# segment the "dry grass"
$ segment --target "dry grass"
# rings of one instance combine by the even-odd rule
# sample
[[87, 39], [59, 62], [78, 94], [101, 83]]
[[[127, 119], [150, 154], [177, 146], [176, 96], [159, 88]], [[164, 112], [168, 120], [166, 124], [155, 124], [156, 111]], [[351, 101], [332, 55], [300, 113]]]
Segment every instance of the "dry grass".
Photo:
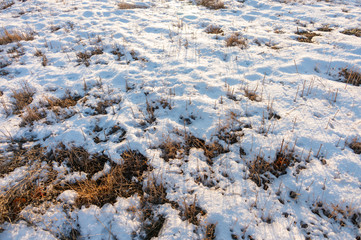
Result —
[[0, 195], [0, 224], [6, 221], [13, 222], [18, 220], [20, 212], [28, 205], [37, 206], [46, 201], [51, 201], [55, 200], [58, 193], [50, 188], [49, 187], [55, 179], [57, 175], [48, 165], [40, 165], [41, 161], [43, 161], [47, 158], [44, 154], [44, 148], [36, 146], [29, 149], [17, 151], [6, 159], [2, 159], [1, 164], [2, 174], [10, 173], [20, 166], [26, 166], [27, 168], [26, 175], [21, 180], [11, 187], [5, 192]]
[[202, 239], [205, 240], [212, 240], [216, 239], [215, 231], [216, 229], [216, 224], [214, 224], [210, 223], [205, 226], [205, 238]]
[[248, 164], [249, 172], [249, 178], [256, 183], [257, 186], [260, 187], [263, 185], [264, 189], [268, 189], [268, 184], [270, 183], [269, 176], [264, 176], [264, 174], [271, 171], [272, 167], [270, 163], [264, 160], [264, 158], [260, 156], [256, 156], [256, 158]]
[[167, 198], [165, 197], [167, 196], [166, 189], [162, 181], [158, 184], [157, 179], [154, 175], [149, 175], [148, 179], [145, 182], [144, 191], [145, 195], [144, 200], [149, 203], [154, 204], [163, 204], [168, 202]]
[[21, 117], [22, 119], [22, 124], [21, 122], [20, 126], [30, 125], [33, 125], [33, 122], [36, 121], [37, 121], [45, 117], [46, 115], [44, 111], [41, 112], [37, 109], [39, 108], [33, 107], [32, 108], [27, 106], [26, 105], [25, 110]]
[[206, 33], [211, 34], [219, 34], [223, 35], [224, 33], [224, 32], [221, 27], [214, 25], [209, 25], [205, 30]]
[[14, 105], [14, 109], [16, 113], [19, 113], [22, 109], [28, 105], [33, 101], [33, 97], [36, 91], [35, 92], [35, 88], [31, 87], [28, 82], [24, 81], [20, 83], [21, 88], [18, 90], [13, 90], [12, 93], [13, 93], [12, 96], [15, 100]]
[[177, 154], [181, 147], [181, 144], [173, 141], [172, 142], [169, 138], [165, 140], [159, 147], [162, 151], [162, 153], [160, 157], [164, 159], [167, 163], [171, 159], [175, 159], [177, 156]]
[[90, 62], [89, 61], [92, 55], [90, 52], [86, 51], [87, 52], [80, 52], [76, 53], [77, 61], [79, 64], [83, 64], [87, 67], [90, 66]]
[[0, 2], [0, 10], [3, 10], [8, 8], [15, 4], [16, 3], [12, 0], [4, 0]]
[[48, 154], [48, 161], [53, 161], [61, 163], [65, 163], [71, 170], [73, 172], [84, 172], [88, 174], [89, 179], [96, 173], [103, 170], [105, 162], [111, 162], [110, 158], [103, 154], [96, 154], [92, 155], [85, 149], [81, 147], [67, 147], [63, 144], [60, 144]]
[[111, 106], [120, 102], [122, 100], [118, 99], [112, 99], [110, 100], [105, 100], [99, 101], [94, 109], [96, 111], [92, 114], [94, 115], [105, 114], [107, 114], [106, 108], [110, 107]]
[[124, 179], [122, 177], [122, 170], [120, 166], [117, 166], [112, 169], [110, 173], [100, 179], [96, 181], [90, 180], [89, 179], [75, 184], [76, 185], [70, 185], [65, 187], [76, 191], [78, 195], [75, 203], [76, 207], [95, 205], [101, 207], [108, 203], [114, 204], [117, 198], [117, 197], [122, 195], [121, 190], [127, 187], [124, 183]]
[[333, 29], [334, 28], [330, 28], [329, 25], [325, 25], [317, 29], [317, 31], [327, 32], [331, 32]]
[[237, 46], [241, 48], [241, 49], [245, 49], [247, 46], [247, 40], [238, 33], [234, 33], [225, 39], [226, 45], [228, 47], [232, 47]]
[[271, 183], [272, 176], [270, 174], [276, 177], [286, 174], [289, 167], [293, 165], [296, 160], [291, 149], [288, 148], [288, 145], [284, 145], [283, 141], [280, 148], [276, 153], [275, 159], [271, 162], [266, 161], [263, 157], [259, 155], [252, 161], [248, 164], [249, 170], [249, 178], [253, 181], [260, 187], [262, 186], [266, 191], [268, 188], [268, 184]]
[[311, 211], [320, 217], [325, 217], [333, 220], [337, 223], [342, 227], [346, 227], [344, 226], [351, 224], [353, 225], [357, 228], [359, 228], [361, 223], [361, 213], [357, 207], [352, 206], [352, 204], [347, 203], [343, 202], [339, 203], [332, 203], [330, 204], [322, 202], [318, 202], [314, 203]]
[[360, 86], [361, 84], [361, 73], [357, 71], [346, 68], [342, 68], [338, 75], [344, 78], [344, 82], [357, 86]]
[[246, 97], [252, 101], [260, 102], [261, 101], [261, 97], [257, 94], [256, 93], [257, 88], [253, 90], [250, 90], [247, 88], [244, 89], [245, 95]]
[[147, 7], [145, 6], [128, 3], [122, 2], [120, 3], [118, 3], [118, 8], [121, 9], [125, 10], [126, 9], [146, 9]]
[[204, 216], [206, 213], [206, 211], [202, 210], [198, 205], [197, 207], [196, 197], [196, 195], [192, 203], [188, 205], [184, 199], [183, 206], [181, 213], [180, 213], [183, 220], [188, 220], [188, 222], [198, 226], [200, 225], [200, 216], [198, 215]]
[[0, 45], [4, 45], [9, 43], [23, 41], [21, 40], [29, 41], [34, 39], [33, 35], [35, 34], [32, 32], [24, 32], [16, 30], [8, 31], [7, 29], [3, 28], [0, 35]]
[[67, 108], [75, 106], [80, 98], [81, 97], [76, 97], [72, 96], [69, 94], [68, 94], [63, 98], [61, 99], [53, 97], [45, 97], [44, 100], [45, 98], [44, 105], [50, 109], [56, 109], [56, 107], [65, 108]]
[[349, 145], [349, 147], [355, 152], [353, 153], [360, 154], [361, 154], [361, 142], [357, 141], [357, 139], [353, 139], [353, 140]]
[[203, 6], [209, 9], [216, 10], [221, 9], [225, 9], [225, 5], [224, 5], [223, 1], [219, 0], [201, 0], [198, 2], [198, 6], [199, 5]]
[[361, 29], [357, 28], [352, 28], [354, 29], [347, 29], [343, 31], [340, 32], [347, 35], [353, 35], [359, 37], [361, 37]]
[[313, 43], [312, 38], [313, 40], [313, 37], [317, 36], [321, 36], [321, 34], [315, 33], [311, 31], [305, 31], [297, 29], [297, 30], [296, 34], [302, 36], [295, 39], [300, 42]]
[[[165, 219], [164, 215], [155, 213], [153, 205], [148, 202], [142, 200], [141, 205], [141, 216], [140, 220], [142, 224], [141, 225], [138, 236], [138, 239], [150, 240], [157, 237], [162, 229], [166, 219]], [[136, 233], [134, 233], [135, 237]]]
[[187, 154], [188, 155], [191, 148], [199, 148], [203, 150], [205, 155], [207, 159], [207, 163], [211, 165], [213, 164], [213, 160], [212, 159], [223, 153], [227, 153], [229, 150], [222, 148], [224, 147], [217, 142], [213, 142], [209, 144], [206, 144], [204, 140], [201, 139], [191, 135], [186, 134], [185, 137], [184, 150], [186, 155]]
[[129, 150], [122, 153], [121, 156], [123, 160], [122, 164], [123, 172], [124, 177], [129, 181], [133, 181], [132, 180], [134, 176], [140, 182], [142, 182], [143, 178], [143, 172], [148, 171], [146, 170], [151, 170], [151, 167], [148, 165], [147, 158], [139, 152], [137, 151], [136, 151]]

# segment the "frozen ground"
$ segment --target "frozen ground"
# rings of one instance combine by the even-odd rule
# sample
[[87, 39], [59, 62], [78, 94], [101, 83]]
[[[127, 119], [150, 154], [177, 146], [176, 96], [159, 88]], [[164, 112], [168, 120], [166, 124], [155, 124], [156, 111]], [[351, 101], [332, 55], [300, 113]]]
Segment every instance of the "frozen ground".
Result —
[[[359, 0], [310, 0], [290, 1], [266, 0], [224, 1], [225, 9], [213, 10], [189, 1], [154, 1], [132, 2], [137, 8], [125, 4], [121, 10], [117, 1], [102, 0], [62, 1], [48, 0], [2, 1], [0, 13], [1, 34], [15, 30], [33, 35], [33, 40], [16, 42], [0, 45], [0, 154], [1, 167], [0, 182], [2, 216], [0, 239], [151, 239], [294, 239], [361, 239], [361, 160], [360, 156], [361, 120], [361, 87], [350, 84], [350, 71], [360, 79], [361, 53], [361, 37], [345, 34], [347, 30], [361, 28], [361, 4]], [[240, 46], [225, 46], [231, 35], [241, 41]], [[218, 34], [209, 34], [210, 25], [222, 29]], [[16, 100], [16, 95], [25, 92], [25, 100]], [[68, 100], [67, 104], [56, 103], [55, 98]]]

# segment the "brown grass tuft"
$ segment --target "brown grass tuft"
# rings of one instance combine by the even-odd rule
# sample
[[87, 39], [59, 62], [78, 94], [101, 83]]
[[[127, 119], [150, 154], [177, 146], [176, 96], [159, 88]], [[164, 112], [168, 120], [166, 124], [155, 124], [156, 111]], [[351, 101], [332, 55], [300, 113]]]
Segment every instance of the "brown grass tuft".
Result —
[[201, 209], [197, 204], [196, 199], [196, 195], [195, 197], [192, 204], [187, 204], [184, 199], [183, 208], [181, 212], [181, 216], [183, 219], [184, 220], [188, 220], [188, 222], [198, 226], [200, 225], [200, 222], [199, 215], [204, 216], [206, 213], [206, 211]]
[[203, 6], [209, 9], [216, 10], [221, 9], [225, 9], [225, 5], [224, 5], [223, 1], [219, 0], [200, 0], [200, 2], [198, 4]]
[[88, 178], [90, 178], [96, 173], [104, 169], [104, 164], [111, 161], [109, 157], [103, 154], [96, 154], [92, 155], [85, 149], [81, 147], [67, 147], [63, 144], [59, 144], [55, 149], [48, 154], [48, 160], [62, 163], [64, 162], [70, 168], [72, 172], [84, 172], [88, 174]]
[[21, 40], [29, 41], [34, 39], [33, 35], [35, 34], [32, 32], [22, 32], [17, 30], [9, 31], [4, 28], [3, 29], [0, 35], [0, 45], [4, 45], [9, 43], [23, 41]]
[[118, 8], [121, 9], [145, 9], [148, 7], [139, 5], [129, 3], [121, 2], [122, 3], [118, 3]]
[[361, 154], [361, 142], [357, 141], [357, 139], [353, 139], [353, 140], [349, 145], [349, 147], [355, 152], [353, 153], [360, 154]]
[[186, 154], [188, 155], [191, 148], [200, 148], [204, 151], [204, 155], [206, 156], [208, 165], [212, 165], [213, 164], [213, 160], [212, 159], [223, 153], [227, 153], [229, 150], [222, 148], [224, 147], [217, 142], [213, 142], [209, 144], [206, 144], [204, 140], [201, 139], [191, 135], [186, 134], [185, 138], [184, 149]]
[[344, 82], [357, 86], [360, 86], [361, 84], [361, 72], [356, 71], [348, 69], [349, 68], [344, 68], [339, 72], [339, 76], [343, 77], [344, 78]]
[[261, 97], [257, 94], [256, 93], [257, 88], [254, 90], [250, 90], [247, 88], [244, 89], [245, 95], [246, 97], [252, 101], [260, 102], [261, 101]]
[[28, 82], [25, 81], [20, 83], [21, 87], [21, 89], [11, 91], [13, 92], [12, 96], [15, 100], [14, 105], [15, 109], [14, 109], [17, 114], [21, 110], [28, 105], [33, 101], [33, 97], [35, 93], [36, 92], [34, 88], [30, 86]]
[[179, 143], [171, 141], [169, 138], [165, 140], [159, 147], [162, 151], [162, 153], [160, 157], [164, 159], [167, 162], [169, 162], [170, 159], [175, 159], [177, 156], [177, 152], [180, 150], [181, 144]]
[[216, 229], [216, 224], [214, 224], [210, 223], [205, 226], [205, 238], [202, 239], [205, 240], [212, 240], [216, 239], [215, 231]]
[[57, 175], [48, 165], [41, 166], [39, 162], [45, 160], [44, 148], [36, 146], [29, 149], [18, 151], [13, 154], [3, 161], [1, 161], [1, 174], [6, 174], [11, 172], [22, 165], [27, 167], [26, 175], [18, 182], [14, 185], [10, 187], [7, 191], [0, 194], [0, 224], [6, 221], [13, 222], [19, 220], [19, 214], [27, 205], [37, 206], [46, 201], [56, 200], [55, 199], [58, 193], [54, 190], [48, 187], [55, 179]]
[[266, 190], [268, 189], [268, 185], [271, 181], [272, 178], [271, 173], [274, 177], [278, 177], [287, 173], [287, 169], [294, 164], [297, 159], [294, 156], [292, 150], [288, 149], [288, 145], [284, 145], [284, 141], [282, 141], [281, 147], [277, 152], [273, 162], [267, 162], [263, 157], [259, 155], [252, 161], [248, 164], [249, 170], [249, 174], [250, 172], [249, 178], [253, 181], [260, 187], [262, 186]]
[[214, 25], [209, 25], [205, 30], [206, 33], [211, 34], [219, 34], [223, 35], [224, 33], [224, 32], [221, 27]]
[[26, 105], [25, 110], [21, 117], [22, 118], [22, 122], [19, 126], [32, 125], [34, 121], [37, 121], [45, 117], [47, 115], [43, 112], [39, 112], [38, 108], [34, 107], [32, 107], [32, 108], [27, 106]]
[[0, 10], [3, 10], [8, 8], [15, 4], [16, 3], [12, 0], [4, 0], [0, 2]]
[[334, 28], [330, 28], [329, 25], [323, 25], [323, 26], [318, 28], [317, 31], [327, 32], [331, 32], [333, 29]]
[[305, 31], [297, 29], [297, 30], [296, 34], [301, 36], [300, 38], [299, 36], [296, 40], [300, 42], [313, 43], [312, 38], [313, 40], [313, 37], [317, 36], [321, 36], [321, 34], [315, 33], [311, 31]]
[[127, 150], [121, 154], [121, 156], [123, 160], [122, 164], [123, 172], [124, 177], [129, 181], [132, 181], [133, 177], [137, 179], [140, 183], [143, 179], [143, 172], [144, 172], [151, 169], [151, 168], [148, 164], [148, 159], [138, 151]]
[[226, 43], [226, 46], [229, 47], [239, 46], [241, 49], [245, 49], [247, 46], [247, 40], [238, 33], [234, 33], [225, 39]]
[[145, 195], [144, 200], [149, 203], [154, 204], [163, 204], [168, 202], [168, 199], [165, 197], [167, 196], [166, 189], [163, 183], [164, 182], [157, 183], [157, 180], [155, 176], [150, 175], [145, 183], [144, 191]]
[[347, 29], [343, 31], [340, 32], [347, 35], [353, 35], [359, 37], [361, 37], [361, 29], [357, 28], [352, 28], [354, 29]]
[[110, 173], [100, 179], [96, 181], [90, 180], [89, 179], [66, 187], [76, 191], [78, 195], [75, 204], [77, 207], [95, 205], [101, 207], [108, 203], [112, 204], [116, 202], [117, 197], [122, 195], [121, 190], [127, 187], [124, 183], [125, 182], [122, 176], [122, 170], [120, 166], [117, 166], [112, 169]]

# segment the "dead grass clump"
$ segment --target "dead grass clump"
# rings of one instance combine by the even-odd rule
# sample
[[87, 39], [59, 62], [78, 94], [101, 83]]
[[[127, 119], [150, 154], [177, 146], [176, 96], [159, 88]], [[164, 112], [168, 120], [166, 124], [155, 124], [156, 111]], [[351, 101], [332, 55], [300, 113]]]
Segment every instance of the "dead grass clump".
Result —
[[288, 145], [285, 145], [284, 147], [284, 142], [283, 140], [280, 149], [276, 152], [276, 156], [272, 164], [272, 170], [273, 168], [272, 174], [276, 176], [276, 177], [280, 177], [279, 176], [287, 173], [287, 169], [296, 161], [296, 158], [294, 156], [292, 151], [288, 149]]
[[221, 140], [228, 144], [233, 144], [238, 142], [238, 138], [243, 136], [244, 134], [241, 127], [236, 128], [231, 126], [226, 125], [226, 126], [221, 127], [218, 131], [217, 135], [216, 136]]
[[34, 55], [34, 56], [39, 57], [41, 57], [41, 62], [43, 67], [44, 65], [44, 67], [48, 65], [48, 60], [44, 53], [42, 52], [41, 51], [41, 50], [36, 49], [36, 51]]
[[256, 183], [257, 186], [259, 187], [263, 186], [265, 190], [268, 189], [268, 185], [270, 182], [269, 176], [264, 174], [271, 171], [272, 167], [270, 163], [264, 160], [264, 158], [260, 156], [256, 156], [256, 158], [248, 164], [249, 172], [249, 178]]
[[352, 28], [354, 29], [347, 29], [343, 31], [340, 32], [347, 35], [353, 35], [359, 37], [361, 37], [361, 29], [357, 28]]
[[248, 164], [249, 170], [249, 174], [250, 172], [249, 178], [254, 181], [258, 187], [264, 186], [262, 187], [266, 190], [268, 189], [268, 185], [271, 181], [273, 177], [270, 174], [277, 178], [282, 175], [286, 174], [289, 167], [293, 165], [296, 160], [294, 156], [292, 151], [288, 149], [288, 145], [284, 146], [284, 142], [282, 142], [280, 149], [276, 153], [275, 159], [271, 162], [266, 161], [263, 157], [259, 155], [252, 161]]
[[30, 125], [34, 125], [33, 124], [34, 121], [38, 121], [43, 118], [47, 116], [46, 115], [44, 111], [41, 112], [37, 109], [39, 108], [33, 107], [31, 108], [27, 106], [26, 105], [25, 110], [21, 117], [22, 119], [22, 124], [21, 122], [20, 126]]
[[360, 86], [361, 84], [361, 72], [356, 71], [348, 69], [349, 68], [344, 68], [339, 72], [339, 76], [343, 77], [344, 78], [344, 82], [357, 86]]
[[75, 190], [78, 194], [75, 202], [75, 206], [79, 207], [84, 206], [89, 207], [87, 206], [94, 205], [101, 207], [108, 203], [112, 204], [115, 203], [118, 196], [123, 196], [122, 191], [127, 191], [127, 185], [122, 175], [122, 168], [119, 166], [117, 166], [112, 169], [110, 173], [96, 181], [92, 180], [87, 180], [73, 184], [65, 187]]
[[147, 7], [145, 6], [128, 3], [122, 2], [120, 3], [118, 3], [118, 8], [121, 9], [125, 10], [126, 9], [146, 9]]
[[193, 224], [197, 226], [199, 226], [200, 222], [200, 216], [198, 215], [204, 216], [206, 213], [206, 211], [201, 208], [198, 205], [197, 207], [196, 196], [195, 196], [193, 203], [189, 204], [188, 205], [184, 199], [183, 208], [180, 214], [180, 215], [183, 220], [188, 220], [188, 222]]
[[34, 88], [30, 86], [28, 82], [25, 81], [20, 83], [21, 87], [19, 90], [15, 90], [11, 91], [13, 92], [12, 96], [15, 100], [14, 105], [14, 109], [16, 113], [20, 112], [23, 108], [30, 104], [33, 100], [33, 97], [35, 93], [36, 92]]
[[15, 30], [9, 31], [4, 28], [3, 28], [1, 33], [0, 34], [0, 45], [4, 45], [9, 43], [23, 41], [21, 40], [29, 41], [34, 39], [33, 35], [35, 34], [32, 32], [23, 32]]
[[92, 155], [85, 149], [81, 147], [67, 147], [63, 144], [59, 144], [55, 149], [49, 152], [48, 156], [48, 160], [62, 163], [63, 162], [70, 168], [72, 172], [84, 172], [88, 174], [89, 179], [96, 173], [104, 169], [104, 164], [111, 161], [109, 157], [103, 154], [98, 154]]
[[318, 28], [317, 31], [327, 32], [331, 32], [333, 29], [334, 28], [330, 28], [329, 25], [325, 25], [323, 26]]
[[200, 148], [204, 151], [204, 155], [206, 156], [208, 165], [209, 164], [210, 165], [214, 164], [212, 159], [223, 153], [227, 153], [228, 151], [229, 150], [222, 148], [224, 147], [217, 142], [215, 142], [208, 144], [206, 144], [204, 140], [201, 139], [191, 135], [186, 134], [185, 137], [184, 149], [186, 154], [188, 155], [191, 148]]
[[127, 150], [121, 154], [122, 160], [123, 158], [122, 167], [122, 171], [123, 175], [128, 181], [132, 181], [133, 178], [135, 178], [140, 182], [142, 182], [143, 178], [143, 172], [148, 171], [146, 170], [151, 170], [151, 168], [148, 164], [148, 159], [138, 151]]
[[[93, 204], [101, 207], [107, 203], [115, 203], [117, 196], [129, 197], [136, 193], [143, 197], [142, 182], [143, 184], [143, 172], [151, 168], [147, 165], [147, 158], [138, 152], [129, 150], [122, 153], [123, 162], [121, 166], [114, 166], [108, 175], [102, 177], [96, 181], [88, 179], [73, 185], [66, 186], [67, 189], [72, 189], [78, 192], [78, 196], [76, 203], [76, 207], [87, 206]], [[166, 196], [161, 194], [163, 188], [158, 185], [153, 185], [150, 182], [149, 188], [145, 187], [149, 194], [155, 193], [155, 196], [148, 196], [147, 199], [154, 202], [160, 201]], [[97, 161], [103, 163], [109, 160], [109, 158], [101, 156], [96, 157]], [[93, 165], [96, 162], [92, 162]]]
[[57, 107], [63, 108], [67, 108], [75, 106], [80, 98], [81, 97], [75, 97], [68, 94], [68, 95], [61, 99], [53, 97], [45, 97], [46, 102], [45, 100], [46, 107], [47, 107], [50, 109], [54, 109]]
[[216, 224], [214, 224], [210, 223], [205, 226], [205, 238], [204, 236], [203, 240], [212, 240], [216, 239], [215, 231], [216, 229]]
[[247, 88], [244, 89], [245, 95], [246, 97], [252, 101], [260, 102], [261, 101], [261, 97], [256, 93], [257, 88], [253, 90], [250, 90]]
[[312, 38], [313, 40], [313, 37], [317, 36], [321, 36], [321, 34], [315, 33], [311, 31], [305, 31], [297, 29], [297, 30], [296, 34], [302, 36], [295, 39], [300, 42], [313, 43]]
[[[141, 212], [142, 212], [140, 221], [142, 222], [139, 232], [139, 239], [150, 240], [157, 237], [162, 229], [166, 219], [165, 219], [164, 215], [160, 214], [156, 214], [156, 213], [153, 206], [147, 202], [144, 201], [140, 204], [142, 204], [141, 208]], [[138, 234], [134, 232], [134, 236]]]
[[206, 33], [211, 34], [219, 34], [223, 35], [224, 33], [224, 32], [221, 27], [214, 25], [209, 25], [205, 30]]
[[241, 48], [241, 49], [245, 49], [247, 46], [247, 40], [238, 33], [234, 33], [225, 39], [227, 48], [228, 47], [232, 47], [237, 46]]
[[168, 199], [165, 197], [167, 196], [166, 189], [163, 183], [164, 182], [157, 183], [157, 179], [153, 176], [149, 176], [147, 180], [148, 181], [145, 181], [144, 191], [145, 195], [144, 200], [149, 203], [154, 204], [163, 204], [168, 202]]
[[9, 58], [14, 59], [18, 59], [22, 56], [25, 55], [25, 50], [22, 44], [21, 43], [17, 43], [16, 46], [14, 46], [11, 48], [7, 50], [7, 55], [8, 53]]
[[119, 46], [114, 46], [112, 51], [110, 52], [114, 55], [117, 56], [117, 61], [120, 61], [122, 57], [126, 56], [125, 55], [124, 51], [121, 50]]
[[26, 151], [21, 157], [30, 161], [26, 176], [8, 190], [0, 195], [0, 224], [4, 223], [5, 221], [14, 222], [19, 219], [19, 214], [27, 205], [37, 206], [46, 201], [51, 201], [55, 199], [57, 192], [48, 187], [56, 177], [56, 174], [47, 165], [42, 167], [40, 165], [39, 157], [36, 153], [42, 154], [41, 148], [37, 148], [40, 152], [30, 148], [30, 155]]
[[361, 154], [361, 142], [357, 141], [357, 139], [354, 139], [349, 145], [349, 147], [355, 152], [353, 153], [360, 154]]
[[15, 4], [16, 3], [12, 0], [4, 0], [0, 2], [0, 10], [3, 10], [8, 8]]
[[325, 217], [329, 219], [331, 219], [338, 223], [342, 227], [349, 225], [353, 226], [352, 225], [357, 228], [360, 228], [361, 220], [361, 212], [357, 210], [359, 209], [356, 207], [352, 206], [352, 204], [345, 204], [345, 202], [343, 202], [336, 204], [334, 203], [330, 204], [322, 202], [317, 202], [312, 205], [312, 212], [320, 217]]
[[111, 99], [113, 100], [103, 100], [97, 103], [97, 104], [94, 110], [96, 111], [92, 114], [94, 115], [105, 114], [107, 114], [106, 108], [107, 108], [113, 105], [114, 104], [121, 102], [118, 100]]
[[225, 9], [225, 6], [223, 1], [219, 0], [200, 0], [198, 4], [205, 7], [209, 9], [216, 10], [221, 9]]
[[7, 149], [8, 154], [6, 155], [0, 155], [0, 177], [4, 177], [4, 175], [8, 174], [13, 171], [17, 168], [28, 164], [32, 164], [34, 161], [38, 159], [43, 160], [45, 159], [44, 154], [44, 148], [37, 146], [35, 146], [29, 149], [23, 149], [22, 144], [26, 141], [22, 139], [21, 139], [17, 141], [18, 147], [16, 147], [12, 146], [11, 148]]
[[170, 159], [174, 159], [177, 157], [177, 153], [180, 149], [182, 144], [174, 142], [169, 139], [166, 140], [166, 141], [162, 143], [159, 147], [162, 151], [162, 153], [160, 157], [164, 159], [167, 162], [169, 162]]
[[87, 67], [90, 66], [90, 62], [89, 61], [92, 55], [91, 53], [86, 51], [87, 52], [80, 52], [76, 53], [77, 61], [79, 64], [79, 65], [83, 64]]

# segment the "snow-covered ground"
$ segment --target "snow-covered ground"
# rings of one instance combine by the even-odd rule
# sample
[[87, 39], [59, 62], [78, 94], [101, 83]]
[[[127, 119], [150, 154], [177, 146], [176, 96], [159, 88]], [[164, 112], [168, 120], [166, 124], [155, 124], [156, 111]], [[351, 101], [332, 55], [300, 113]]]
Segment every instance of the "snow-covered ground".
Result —
[[[361, 37], [344, 33], [351, 29], [361, 29], [361, 2], [357, 0], [243, 0], [225, 0], [223, 9], [209, 9], [194, 2], [172, 0], [131, 2], [135, 8], [109, 0], [40, 0], [16, 1], [1, 0], [0, 23], [2, 36], [15, 30], [32, 35], [34, 39], [0, 45], [0, 152], [1, 170], [0, 179], [1, 207], [13, 213], [2, 211], [0, 239], [151, 239], [294, 239], [361, 239], [361, 154], [361, 96], [360, 86], [345, 83], [351, 72], [361, 72]], [[118, 174], [126, 176], [120, 180], [136, 189], [127, 194], [114, 187], [117, 198], [96, 204], [79, 204], [79, 196], [88, 189], [99, 189], [87, 194], [95, 198], [104, 190], [96, 188], [110, 175], [117, 179]], [[97, 171], [89, 170], [87, 165], [77, 162], [78, 167], [72, 166], [72, 158], [84, 153], [94, 157], [85, 158]], [[126, 160], [128, 153], [146, 165], [134, 166]], [[58, 148], [75, 152], [57, 161]], [[25, 106], [19, 107], [14, 97], [25, 92]], [[232, 35], [242, 45], [227, 46]], [[54, 103], [56, 98], [74, 102], [63, 105]], [[207, 33], [212, 27], [221, 29], [218, 34]], [[162, 201], [153, 201], [151, 194]], [[45, 152], [39, 155], [39, 147]]]

